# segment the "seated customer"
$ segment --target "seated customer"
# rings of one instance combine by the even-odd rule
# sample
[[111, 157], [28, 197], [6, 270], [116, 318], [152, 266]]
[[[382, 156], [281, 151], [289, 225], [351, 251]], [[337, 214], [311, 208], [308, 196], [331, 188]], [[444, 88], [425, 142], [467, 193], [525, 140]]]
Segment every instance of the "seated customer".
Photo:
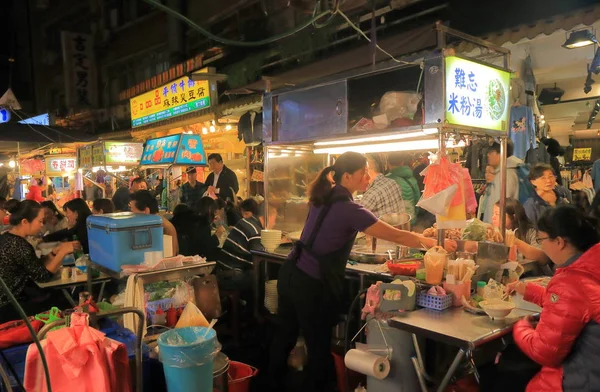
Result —
[[115, 211], [115, 207], [113, 203], [110, 199], [95, 199], [92, 206], [92, 211], [93, 215], [101, 215], [105, 214], [114, 213]]
[[261, 242], [261, 231], [263, 228], [258, 218], [258, 205], [256, 201], [252, 199], [247, 199], [240, 204], [240, 208], [243, 218], [233, 227], [224, 244], [222, 250], [225, 255], [229, 256], [230, 260], [230, 266], [236, 268], [246, 268], [245, 263], [252, 263], [250, 251], [263, 249]]
[[193, 256], [197, 254], [194, 251], [194, 246], [197, 241], [195, 237], [198, 231], [197, 229], [198, 219], [199, 219], [189, 207], [185, 204], [178, 204], [173, 211], [173, 217], [171, 221], [177, 233], [179, 250], [179, 254], [186, 256]]
[[65, 240], [70, 241], [74, 240], [76, 235], [85, 254], [89, 254], [89, 250], [88, 235], [86, 221], [88, 216], [92, 215], [92, 214], [86, 202], [79, 197], [68, 202], [64, 206], [65, 214], [68, 220], [69, 228], [61, 230], [43, 237], [44, 242], [52, 242]]
[[[40, 295], [40, 291], [34, 292], [34, 282], [49, 282], [62, 265], [63, 258], [68, 254], [72, 253], [79, 244], [75, 242], [65, 242], [56, 247], [45, 259], [39, 259], [33, 247], [25, 238], [39, 235], [43, 227], [44, 213], [40, 205], [36, 201], [28, 200], [23, 202], [13, 203], [10, 212], [10, 223], [12, 227], [9, 231], [0, 237], [0, 275], [27, 315], [31, 316], [47, 310], [54, 305], [61, 307], [62, 294], [49, 300]], [[4, 291], [0, 290], [0, 323], [20, 318], [13, 307]]]
[[[538, 320], [531, 315], [516, 323], [513, 330], [513, 339], [520, 350], [527, 357], [513, 363], [509, 366], [498, 366], [495, 379], [490, 379], [491, 384], [496, 386], [485, 389], [483, 383], [481, 391], [509, 391], [524, 390], [524, 385], [514, 384], [517, 379], [527, 384], [527, 391], [591, 391], [600, 390], [600, 371], [596, 365], [600, 359], [598, 344], [600, 340], [600, 257], [600, 236], [596, 219], [587, 216], [569, 204], [544, 211], [538, 222], [538, 240], [543, 250], [557, 266], [556, 273], [545, 288], [534, 283], [516, 282], [509, 285], [508, 290], [522, 294], [526, 300], [543, 308]], [[540, 371], [536, 375], [523, 373], [520, 369], [528, 369], [533, 373], [536, 369]]]
[[[158, 215], [159, 211], [157, 200], [153, 197], [149, 191], [145, 190], [139, 190], [131, 195], [130, 207], [132, 212], [150, 215]], [[179, 255], [179, 250], [177, 232], [173, 224], [163, 217], [161, 216], [163, 223], [163, 230], [165, 235], [170, 235], [172, 239], [172, 243], [173, 255]]]
[[68, 219], [62, 214], [58, 210], [55, 204], [51, 201], [44, 201], [40, 203], [45, 215], [44, 226], [42, 230], [42, 234], [51, 234], [68, 228]]
[[195, 210], [198, 219], [195, 225], [196, 231], [191, 249], [192, 253], [205, 257], [209, 261], [216, 261], [220, 255], [220, 251], [219, 247], [220, 243], [219, 239], [225, 230], [223, 226], [220, 226], [216, 229], [214, 235], [212, 232], [214, 223], [217, 218], [217, 205], [216, 201], [209, 197], [203, 197], [195, 204]]

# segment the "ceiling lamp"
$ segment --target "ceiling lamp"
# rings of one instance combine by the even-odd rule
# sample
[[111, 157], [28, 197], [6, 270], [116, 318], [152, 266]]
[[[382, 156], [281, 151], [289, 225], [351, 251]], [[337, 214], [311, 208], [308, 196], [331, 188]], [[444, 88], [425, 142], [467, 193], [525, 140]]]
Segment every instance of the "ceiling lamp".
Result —
[[568, 49], [573, 49], [587, 46], [599, 43], [596, 37], [591, 31], [587, 30], [580, 30], [578, 31], [573, 31], [562, 46]]

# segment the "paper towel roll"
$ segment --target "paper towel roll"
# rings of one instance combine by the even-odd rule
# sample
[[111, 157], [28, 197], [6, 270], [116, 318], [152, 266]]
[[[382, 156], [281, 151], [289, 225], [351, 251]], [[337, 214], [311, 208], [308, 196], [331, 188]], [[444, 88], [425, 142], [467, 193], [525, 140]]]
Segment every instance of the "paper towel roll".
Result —
[[359, 373], [379, 379], [383, 379], [388, 376], [390, 369], [390, 365], [388, 359], [385, 357], [376, 355], [370, 352], [356, 349], [351, 349], [346, 354], [344, 360], [346, 367]]

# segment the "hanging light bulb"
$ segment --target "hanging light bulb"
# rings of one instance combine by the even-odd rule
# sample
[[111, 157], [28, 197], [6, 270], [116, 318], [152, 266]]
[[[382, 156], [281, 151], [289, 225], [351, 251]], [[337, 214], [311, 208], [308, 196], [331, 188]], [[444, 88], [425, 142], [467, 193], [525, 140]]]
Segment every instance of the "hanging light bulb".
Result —
[[16, 166], [16, 162], [14, 160], [10, 160], [12, 161], [9, 161], [9, 167], [11, 168], [15, 168]]
[[202, 133], [204, 134], [208, 134], [208, 129], [205, 127], [202, 128]]
[[216, 129], [214, 125], [211, 125], [210, 128], [210, 132], [213, 133], [217, 130]]
[[228, 131], [230, 131], [232, 128], [232, 126], [228, 124], [225, 126], [225, 130]]
[[540, 115], [540, 119], [543, 120], [545, 119], [545, 115], [541, 114], [543, 115]]

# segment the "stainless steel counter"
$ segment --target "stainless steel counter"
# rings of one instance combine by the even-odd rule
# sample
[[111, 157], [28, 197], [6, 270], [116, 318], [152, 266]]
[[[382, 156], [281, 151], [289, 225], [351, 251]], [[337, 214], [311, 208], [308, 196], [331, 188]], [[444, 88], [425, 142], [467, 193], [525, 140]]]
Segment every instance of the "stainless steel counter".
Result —
[[427, 309], [422, 309], [408, 313], [404, 316], [392, 318], [389, 322], [390, 326], [443, 343], [467, 350], [472, 350], [488, 342], [499, 338], [511, 332], [514, 324], [523, 317], [535, 314], [535, 312], [518, 309], [513, 310], [505, 320], [492, 321], [487, 315], [476, 315], [466, 312], [461, 308], [452, 308], [442, 311]]

